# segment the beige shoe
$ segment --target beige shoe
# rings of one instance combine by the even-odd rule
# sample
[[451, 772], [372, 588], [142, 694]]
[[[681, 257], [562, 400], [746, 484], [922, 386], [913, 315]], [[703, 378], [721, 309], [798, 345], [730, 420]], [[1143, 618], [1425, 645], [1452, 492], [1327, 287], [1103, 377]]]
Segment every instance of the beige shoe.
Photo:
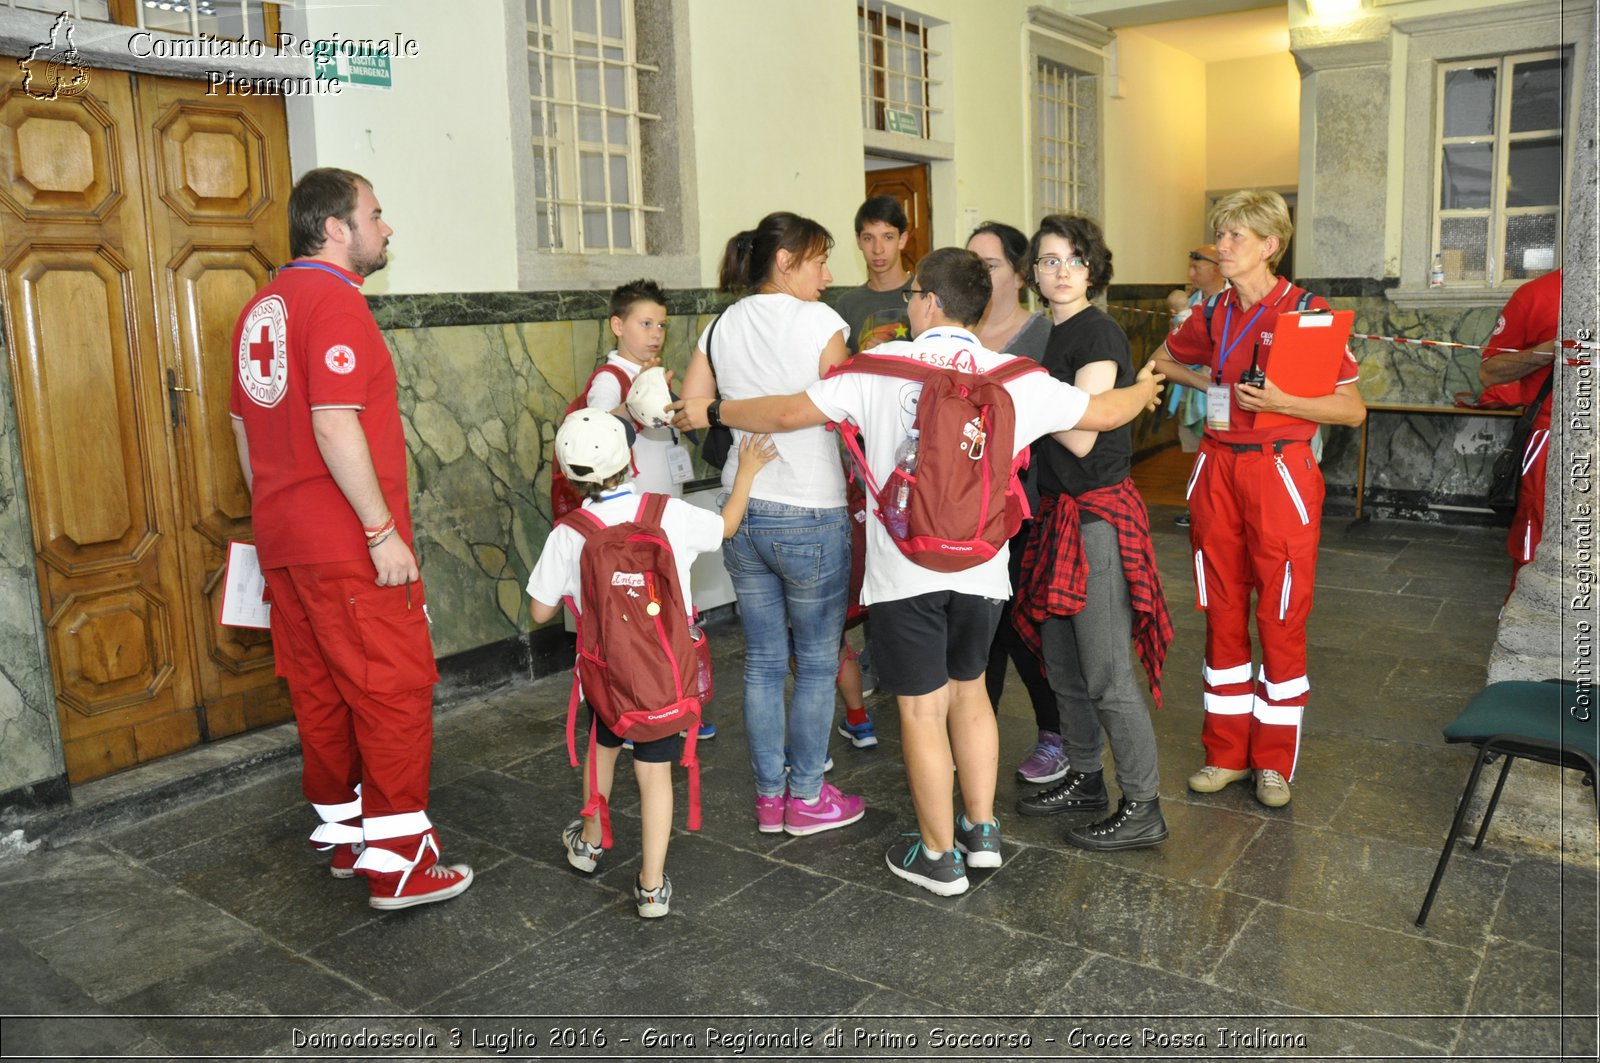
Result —
[[1271, 808], [1279, 808], [1288, 805], [1292, 799], [1288, 783], [1280, 773], [1270, 770], [1259, 770], [1256, 774], [1256, 783], [1255, 796], [1260, 803]]
[[1201, 793], [1212, 793], [1219, 792], [1231, 783], [1249, 778], [1252, 773], [1246, 769], [1228, 769], [1208, 764], [1188, 778], [1188, 786], [1190, 790]]

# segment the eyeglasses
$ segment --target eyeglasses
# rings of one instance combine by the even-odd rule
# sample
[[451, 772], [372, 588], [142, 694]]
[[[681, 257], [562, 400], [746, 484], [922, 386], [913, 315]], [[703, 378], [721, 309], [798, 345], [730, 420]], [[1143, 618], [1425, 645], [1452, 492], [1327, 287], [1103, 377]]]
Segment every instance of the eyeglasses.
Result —
[[908, 288], [901, 291], [902, 297], [904, 302], [909, 305], [914, 296], [936, 294], [931, 290], [912, 288]]
[[1037, 258], [1034, 263], [1038, 273], [1044, 274], [1054, 274], [1059, 272], [1064, 268], [1070, 271], [1088, 271], [1088, 262], [1080, 256], [1074, 256], [1064, 259], [1053, 256]]
[[1218, 264], [1216, 260], [1200, 253], [1196, 251], [1192, 251], [1188, 253], [1188, 258], [1192, 261], [1205, 261], [1214, 264]]

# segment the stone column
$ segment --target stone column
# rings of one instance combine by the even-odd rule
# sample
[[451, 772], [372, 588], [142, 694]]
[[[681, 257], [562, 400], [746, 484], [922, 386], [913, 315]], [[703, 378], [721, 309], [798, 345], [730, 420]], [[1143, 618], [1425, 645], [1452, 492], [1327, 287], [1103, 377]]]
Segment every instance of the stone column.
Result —
[[[1594, 683], [1596, 662], [1596, 512], [1600, 507], [1600, 469], [1597, 465], [1596, 386], [1600, 365], [1568, 366], [1561, 353], [1594, 359], [1595, 350], [1557, 352], [1543, 537], [1534, 562], [1521, 569], [1515, 591], [1504, 609], [1489, 666], [1489, 680], [1562, 678]], [[1574, 146], [1570, 206], [1565, 237], [1560, 337], [1595, 340], [1597, 305], [1596, 249], [1600, 244], [1596, 207], [1597, 92], [1596, 22], [1590, 25], [1587, 69], [1573, 79], [1573, 93], [1581, 101], [1577, 142]], [[1600, 842], [1595, 833], [1594, 792], [1581, 786], [1575, 773], [1521, 762], [1511, 774], [1494, 821], [1494, 832], [1558, 847], [1565, 859], [1592, 868]], [[1489, 788], [1481, 785], [1476, 815], [1480, 815]]]
[[[1563, 354], [1593, 357], [1594, 350], [1557, 352], [1543, 535], [1535, 560], [1520, 571], [1516, 589], [1505, 608], [1490, 661], [1489, 680], [1565, 678], [1594, 681], [1596, 654], [1596, 512], [1600, 507], [1600, 488], [1597, 484], [1596, 386], [1600, 365], [1566, 366]], [[1573, 94], [1581, 101], [1577, 141], [1573, 149], [1570, 207], [1565, 236], [1560, 337], [1595, 339], [1597, 315], [1596, 249], [1600, 244], [1596, 207], [1597, 145], [1595, 26], [1592, 22], [1586, 69], [1573, 79]]]

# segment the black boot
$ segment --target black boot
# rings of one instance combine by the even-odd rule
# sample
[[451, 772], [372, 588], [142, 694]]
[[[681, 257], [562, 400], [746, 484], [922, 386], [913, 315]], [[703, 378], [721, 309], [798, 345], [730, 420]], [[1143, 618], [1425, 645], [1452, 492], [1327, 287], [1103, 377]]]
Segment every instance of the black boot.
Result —
[[1119, 803], [1117, 811], [1104, 820], [1070, 829], [1066, 834], [1066, 841], [1080, 848], [1098, 851], [1120, 850], [1156, 846], [1168, 838], [1168, 830], [1157, 799], [1146, 801], [1133, 801], [1124, 797]]
[[1019, 813], [1025, 816], [1040, 817], [1072, 811], [1097, 811], [1107, 809], [1109, 802], [1102, 771], [1088, 772], [1069, 771], [1063, 780], [1052, 788], [1018, 799], [1017, 806]]

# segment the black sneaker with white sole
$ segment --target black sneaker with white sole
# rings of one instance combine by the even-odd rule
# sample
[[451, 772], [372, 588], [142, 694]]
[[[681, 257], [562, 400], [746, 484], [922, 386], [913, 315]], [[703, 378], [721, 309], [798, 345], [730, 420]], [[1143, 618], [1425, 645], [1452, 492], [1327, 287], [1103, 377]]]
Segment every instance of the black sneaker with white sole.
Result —
[[895, 875], [942, 896], [955, 896], [966, 891], [969, 885], [961, 852], [954, 849], [943, 853], [936, 859], [930, 858], [918, 834], [912, 833], [904, 836], [903, 840], [891, 845], [886, 854], [886, 864]]

